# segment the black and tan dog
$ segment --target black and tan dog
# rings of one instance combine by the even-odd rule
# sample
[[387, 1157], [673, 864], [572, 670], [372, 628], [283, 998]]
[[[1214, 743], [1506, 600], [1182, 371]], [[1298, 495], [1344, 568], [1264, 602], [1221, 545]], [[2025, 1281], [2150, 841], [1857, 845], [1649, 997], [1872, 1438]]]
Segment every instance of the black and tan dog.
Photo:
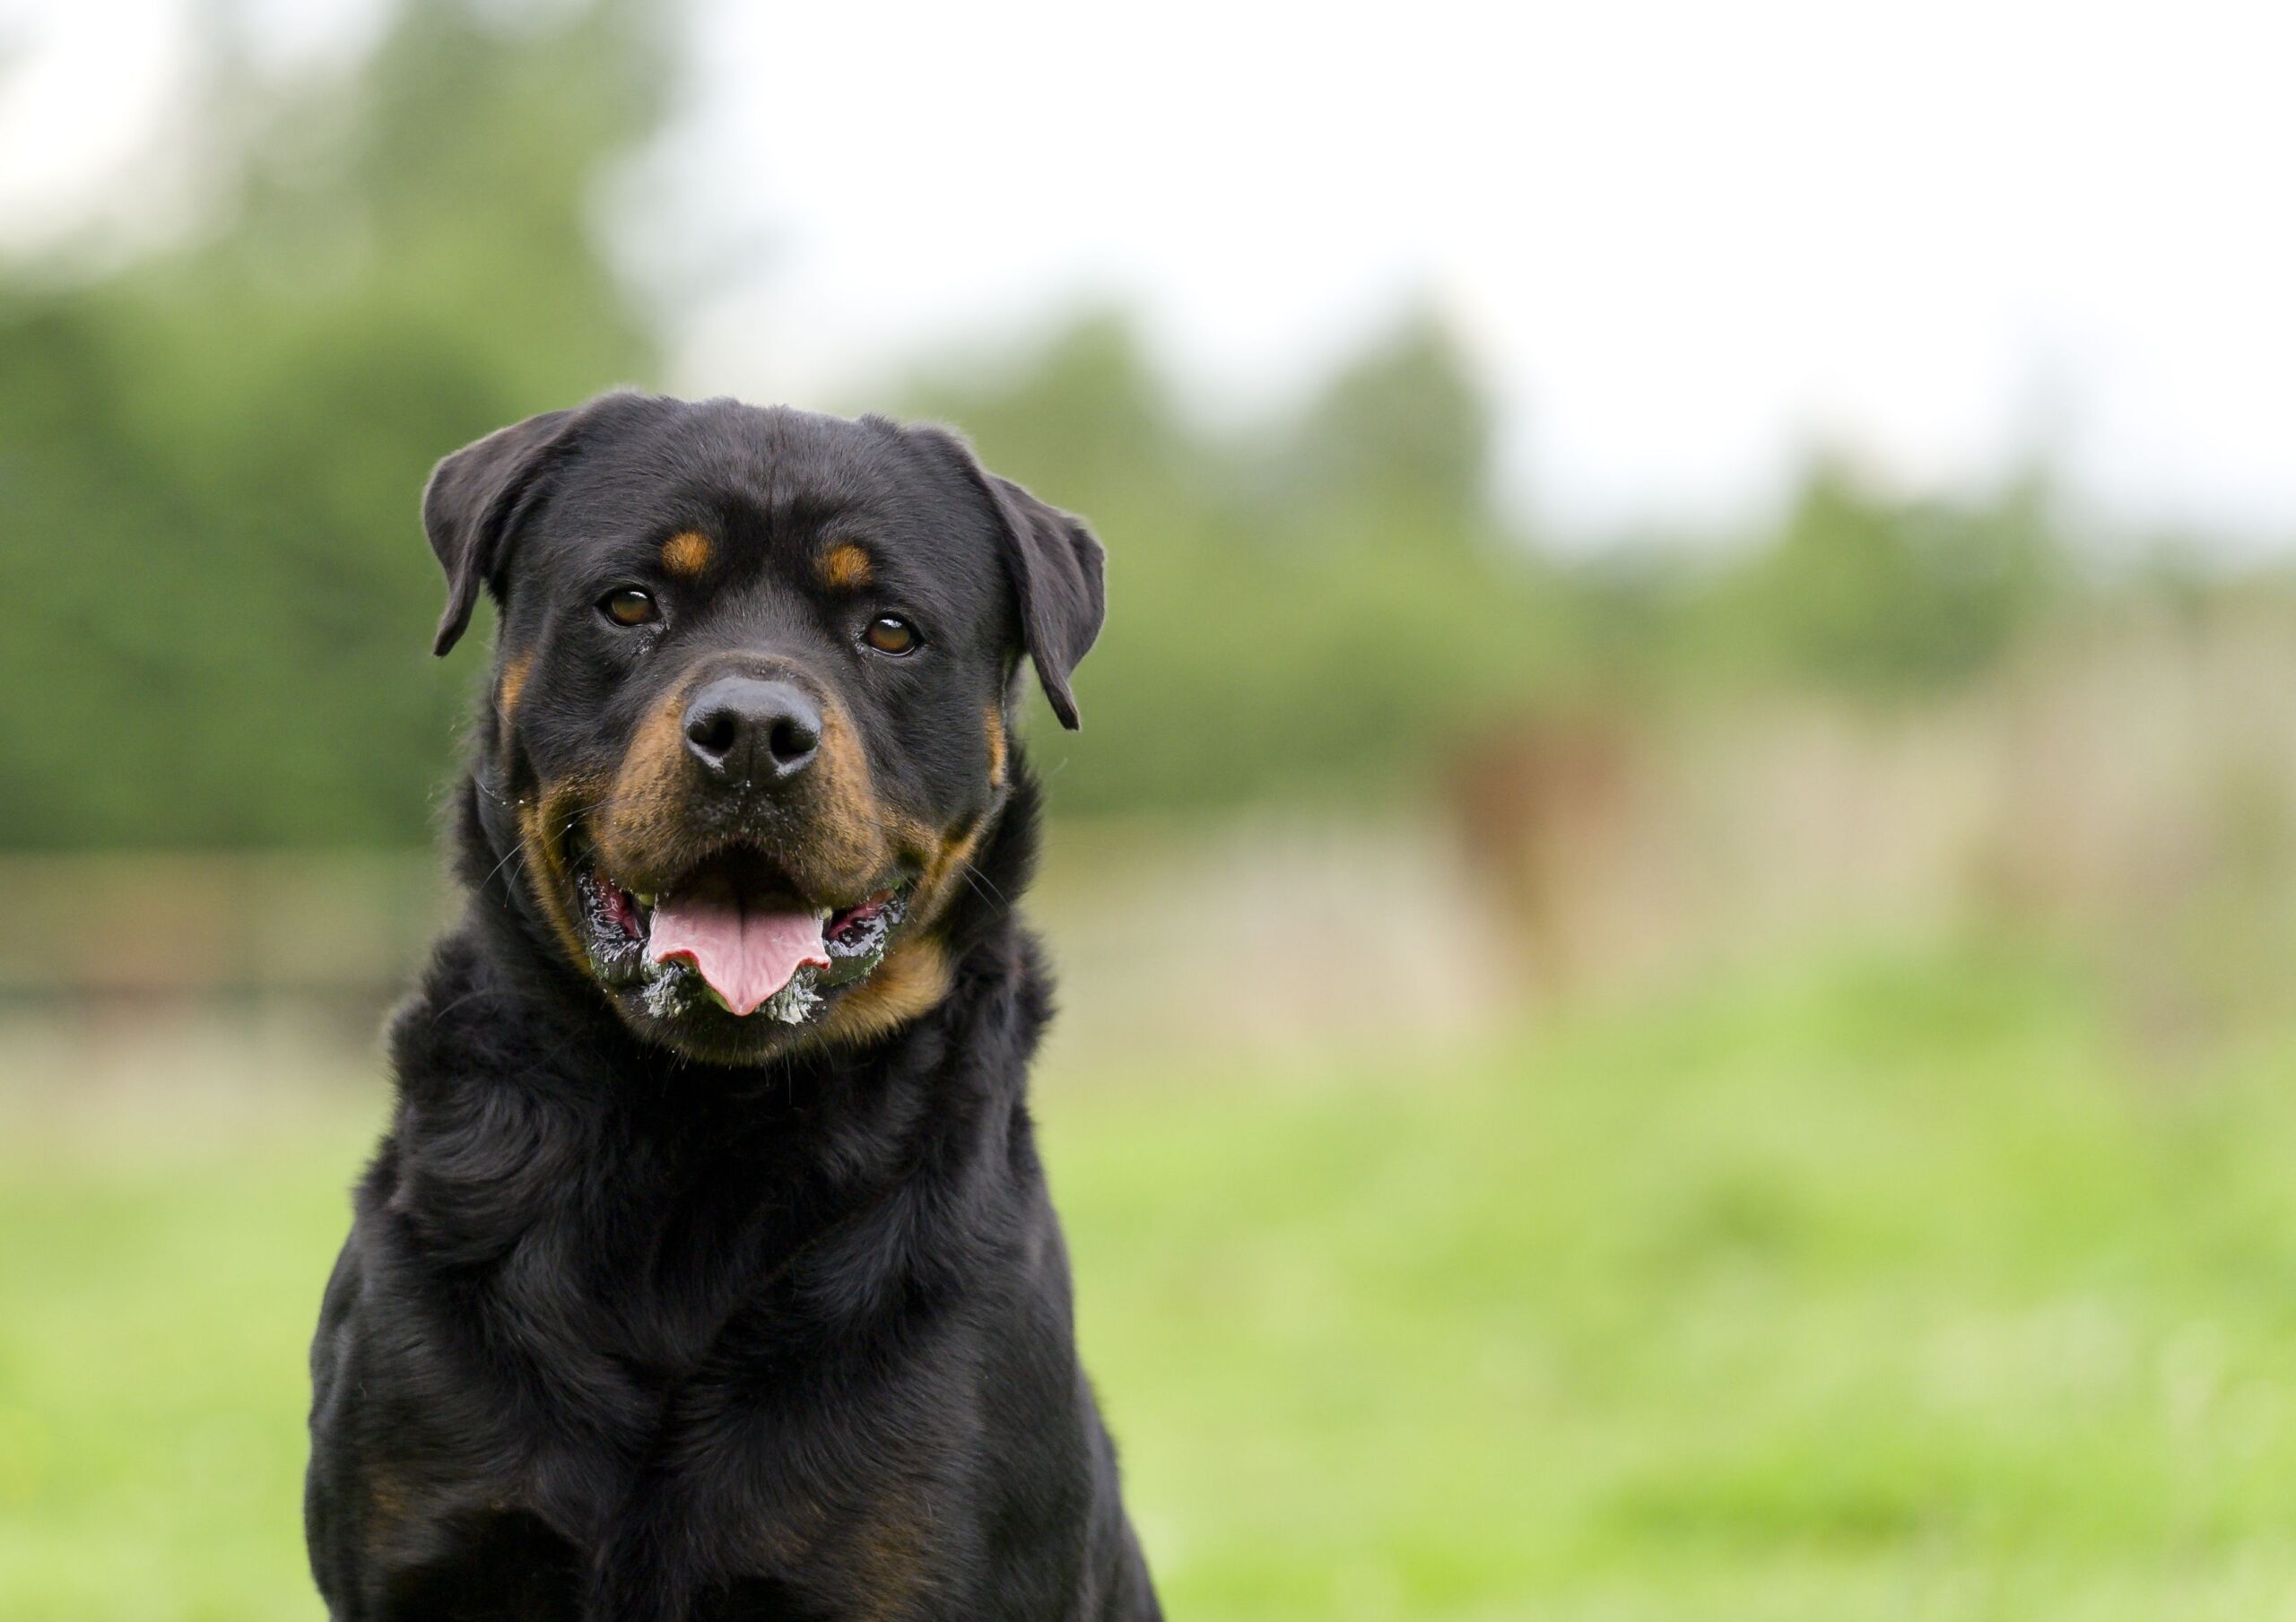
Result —
[[338, 1622], [386, 1618], [1154, 1618], [1158, 1606], [1120, 1502], [1110, 1446], [1074, 1351], [1067, 1265], [1025, 1106], [1025, 1067], [1048, 1009], [1045, 973], [1010, 904], [1029, 876], [1039, 808], [1012, 726], [1023, 659], [1071, 726], [1070, 676], [1102, 620], [1101, 548], [1080, 524], [981, 469], [961, 441], [938, 429], [621, 393], [503, 429], [440, 464], [423, 516], [451, 587], [438, 651], [458, 639], [484, 586], [501, 610], [491, 704], [456, 811], [467, 908], [391, 1030], [398, 1101], [325, 1297], [316, 1343], [307, 1528], [317, 1581]]

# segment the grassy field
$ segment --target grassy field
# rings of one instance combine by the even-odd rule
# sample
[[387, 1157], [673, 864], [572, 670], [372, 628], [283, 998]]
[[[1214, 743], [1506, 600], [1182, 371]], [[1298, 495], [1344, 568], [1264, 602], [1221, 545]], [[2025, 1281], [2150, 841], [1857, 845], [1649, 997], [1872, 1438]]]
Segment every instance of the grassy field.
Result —
[[[1172, 1613], [1180, 1618], [2242, 1618], [2296, 1614], [2296, 1027], [2171, 1072], [2127, 1060], [2100, 992], [2044, 955], [1963, 950], [1783, 973], [1446, 1054], [1078, 1078], [1072, 1060], [1044, 1088], [1041, 1112], [1078, 1271], [1085, 1349], [1126, 1452], [1134, 1506]], [[369, 1082], [276, 1108], [121, 1104], [115, 1131], [18, 1100], [0, 1113], [0, 1618], [238, 1622], [316, 1616], [298, 1540], [304, 1341], [380, 1092]]]

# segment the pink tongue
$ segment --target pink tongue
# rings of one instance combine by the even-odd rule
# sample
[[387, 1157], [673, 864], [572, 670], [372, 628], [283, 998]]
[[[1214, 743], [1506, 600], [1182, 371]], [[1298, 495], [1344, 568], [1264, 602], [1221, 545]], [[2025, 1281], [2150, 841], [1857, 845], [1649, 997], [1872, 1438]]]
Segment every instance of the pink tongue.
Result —
[[682, 958], [691, 962], [735, 1016], [746, 1016], [787, 985], [802, 966], [830, 967], [818, 916], [811, 912], [745, 909], [737, 898], [719, 889], [701, 894], [661, 901], [653, 915], [648, 951], [655, 963]]

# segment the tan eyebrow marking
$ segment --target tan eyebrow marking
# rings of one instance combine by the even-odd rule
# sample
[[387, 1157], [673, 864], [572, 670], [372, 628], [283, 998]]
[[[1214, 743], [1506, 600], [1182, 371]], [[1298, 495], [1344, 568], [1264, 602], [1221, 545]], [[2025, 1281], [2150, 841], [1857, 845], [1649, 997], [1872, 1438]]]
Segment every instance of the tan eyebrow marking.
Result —
[[696, 531], [684, 531], [671, 537], [663, 546], [661, 555], [662, 565], [672, 574], [688, 577], [699, 575], [706, 568], [712, 556], [712, 545], [708, 537]]
[[833, 590], [853, 590], [870, 585], [874, 577], [874, 568], [868, 552], [858, 543], [848, 542], [834, 545], [820, 558], [817, 567], [822, 583]]

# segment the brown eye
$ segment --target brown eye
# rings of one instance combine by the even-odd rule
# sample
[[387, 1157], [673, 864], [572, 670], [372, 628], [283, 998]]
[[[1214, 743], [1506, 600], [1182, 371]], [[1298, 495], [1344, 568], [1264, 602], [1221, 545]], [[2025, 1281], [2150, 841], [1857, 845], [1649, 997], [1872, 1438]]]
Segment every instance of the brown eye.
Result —
[[914, 629], [908, 621], [896, 616], [885, 615], [873, 620], [865, 630], [863, 639], [872, 649], [887, 655], [900, 655], [912, 652], [918, 645], [918, 638]]
[[599, 606], [602, 612], [613, 622], [623, 627], [634, 627], [652, 622], [659, 617], [659, 611], [652, 596], [645, 591], [632, 587], [623, 587], [608, 593], [600, 602]]

